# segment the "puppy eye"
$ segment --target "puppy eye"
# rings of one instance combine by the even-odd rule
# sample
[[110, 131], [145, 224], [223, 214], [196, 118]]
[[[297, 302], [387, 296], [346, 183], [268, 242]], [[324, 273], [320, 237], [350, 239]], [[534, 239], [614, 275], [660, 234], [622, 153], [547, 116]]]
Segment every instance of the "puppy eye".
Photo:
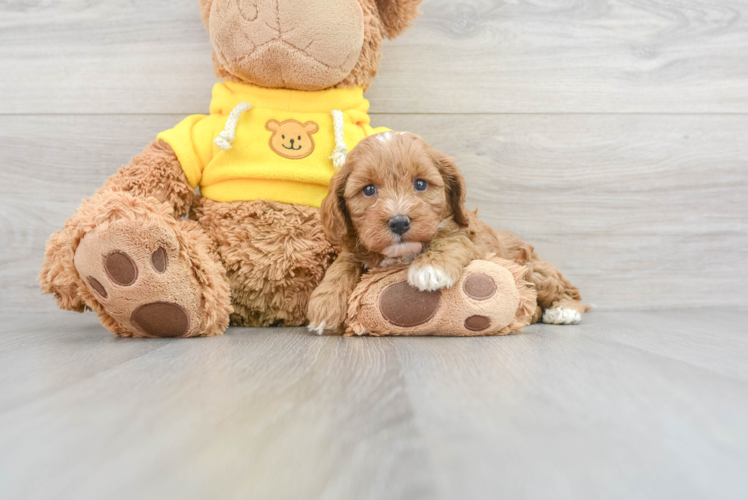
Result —
[[414, 187], [416, 191], [421, 192], [425, 191], [427, 189], [428, 185], [427, 181], [426, 181], [422, 179], [417, 179], [414, 184]]
[[363, 191], [364, 196], [369, 197], [374, 196], [377, 192], [377, 191], [376, 187], [372, 184], [365, 186], [362, 191]]
[[301, 140], [301, 136], [298, 136], [298, 140]]
[[285, 135], [282, 135], [282, 139], [285, 139]]

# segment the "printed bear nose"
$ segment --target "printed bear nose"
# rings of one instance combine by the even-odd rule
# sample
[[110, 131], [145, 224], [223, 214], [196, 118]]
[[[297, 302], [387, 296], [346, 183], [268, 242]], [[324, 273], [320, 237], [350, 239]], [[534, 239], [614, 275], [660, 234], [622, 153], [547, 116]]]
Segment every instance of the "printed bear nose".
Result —
[[291, 139], [290, 142], [292, 146], [293, 146], [293, 145], [295, 141], [294, 139]]
[[398, 215], [389, 219], [389, 228], [393, 233], [398, 235], [402, 235], [409, 231], [410, 227], [410, 220], [406, 217], [402, 215]]

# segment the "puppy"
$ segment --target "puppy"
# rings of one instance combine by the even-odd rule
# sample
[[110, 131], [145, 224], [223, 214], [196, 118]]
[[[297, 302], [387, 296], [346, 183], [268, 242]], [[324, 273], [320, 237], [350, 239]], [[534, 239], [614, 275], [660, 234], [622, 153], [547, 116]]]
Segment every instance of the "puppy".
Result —
[[467, 211], [465, 205], [465, 181], [452, 159], [438, 152], [419, 136], [411, 133], [388, 132], [366, 138], [350, 153], [346, 163], [332, 178], [329, 192], [321, 205], [321, 218], [327, 240], [341, 248], [341, 252], [310, 299], [308, 314], [310, 330], [320, 334], [327, 330], [339, 331], [346, 319], [348, 300], [365, 269], [408, 264], [408, 282], [419, 290], [430, 291], [453, 286], [471, 260], [484, 258], [490, 254], [516, 262], [529, 268], [527, 280], [535, 284], [538, 296], [538, 306], [533, 322], [542, 318], [544, 322], [555, 324], [577, 324], [588, 307], [582, 304], [579, 292], [555, 267], [539, 258], [532, 247], [512, 233], [497, 232], [479, 220], [476, 213]]

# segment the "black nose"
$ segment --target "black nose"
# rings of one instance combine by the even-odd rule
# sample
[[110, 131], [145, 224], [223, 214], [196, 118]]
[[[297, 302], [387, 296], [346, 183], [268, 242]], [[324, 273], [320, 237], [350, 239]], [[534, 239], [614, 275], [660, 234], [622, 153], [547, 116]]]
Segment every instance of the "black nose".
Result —
[[292, 139], [290, 140], [292, 147], [293, 145], [295, 141], [296, 140]]
[[389, 228], [393, 233], [398, 235], [402, 235], [409, 231], [410, 227], [410, 220], [406, 217], [402, 215], [398, 215], [389, 219]]

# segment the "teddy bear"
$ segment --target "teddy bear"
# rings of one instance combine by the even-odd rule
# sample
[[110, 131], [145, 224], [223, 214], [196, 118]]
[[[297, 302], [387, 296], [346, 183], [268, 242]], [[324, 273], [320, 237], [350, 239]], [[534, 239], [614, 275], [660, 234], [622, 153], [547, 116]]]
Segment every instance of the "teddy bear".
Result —
[[365, 94], [380, 62], [382, 40], [400, 35], [418, 17], [420, 0], [200, 0], [201, 14], [211, 40], [215, 73], [221, 81], [214, 86], [209, 114], [191, 116], [161, 134], [136, 157], [117, 172], [65, 222], [64, 228], [49, 238], [39, 279], [42, 292], [54, 295], [61, 309], [96, 312], [103, 326], [115, 334], [127, 337], [186, 337], [219, 335], [229, 326], [297, 326], [305, 323], [308, 299], [337, 253], [325, 239], [318, 212], [331, 178], [360, 139], [383, 130], [371, 127]]

